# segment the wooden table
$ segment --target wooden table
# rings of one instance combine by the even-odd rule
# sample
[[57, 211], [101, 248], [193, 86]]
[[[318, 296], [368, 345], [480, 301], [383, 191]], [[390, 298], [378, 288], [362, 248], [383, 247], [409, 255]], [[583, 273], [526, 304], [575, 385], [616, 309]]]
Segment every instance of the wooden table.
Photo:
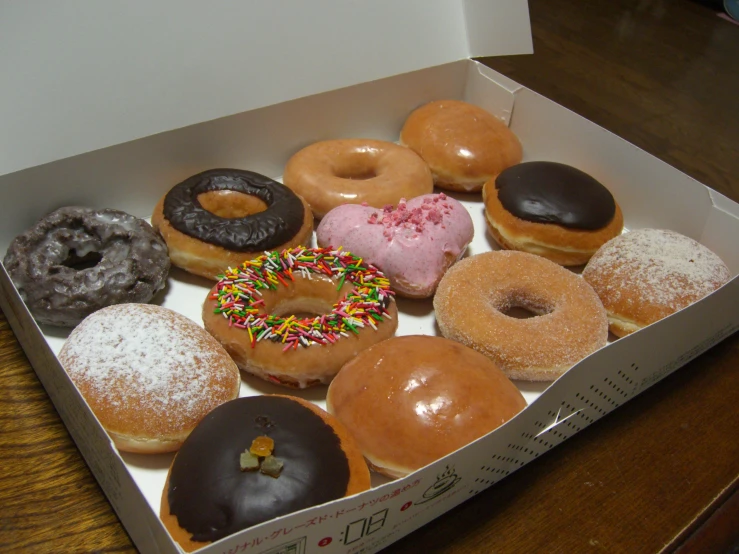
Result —
[[[739, 540], [739, 425], [739, 336], [734, 335], [635, 399], [497, 485], [388, 548], [387, 552], [657, 552], [679, 548], [683, 552], [722, 552]], [[536, 52], [533, 56], [486, 59], [487, 64], [611, 130], [735, 200], [739, 200], [739, 27], [717, 17], [710, 9], [686, 0], [529, 0]], [[39, 552], [129, 552], [135, 549], [74, 446], [3, 317], [0, 317], [0, 550]]]

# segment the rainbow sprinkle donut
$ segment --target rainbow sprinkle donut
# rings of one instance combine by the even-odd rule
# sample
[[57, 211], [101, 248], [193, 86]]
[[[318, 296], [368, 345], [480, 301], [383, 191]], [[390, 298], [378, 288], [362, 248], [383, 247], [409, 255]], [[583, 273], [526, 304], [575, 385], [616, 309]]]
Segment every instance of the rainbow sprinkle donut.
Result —
[[[211, 291], [203, 312], [205, 327], [221, 342], [242, 369], [274, 382], [300, 387], [329, 382], [340, 366], [330, 371], [330, 376], [323, 375], [323, 369], [318, 370], [322, 375], [294, 379], [296, 371], [306, 373], [306, 360], [287, 368], [278, 360], [269, 361], [250, 351], [270, 343], [270, 356], [275, 357], [275, 345], [283, 352], [305, 350], [317, 345], [331, 349], [331, 357], [336, 359], [329, 364], [323, 351], [319, 365], [325, 366], [347, 361], [361, 349], [392, 335], [397, 327], [397, 312], [388, 280], [380, 270], [356, 256], [339, 248], [316, 248], [296, 247], [278, 252], [268, 252], [235, 268], [228, 268]], [[282, 316], [270, 313], [269, 303], [275, 304], [275, 296], [280, 298], [298, 285], [312, 291], [319, 281], [325, 282], [327, 278], [333, 282], [338, 299], [328, 312], [310, 317]], [[346, 348], [337, 347], [353, 337], [358, 338]], [[239, 347], [232, 346], [235, 336], [240, 336]], [[379, 336], [361, 338], [369, 332]], [[377, 333], [384, 326], [384, 332]]]

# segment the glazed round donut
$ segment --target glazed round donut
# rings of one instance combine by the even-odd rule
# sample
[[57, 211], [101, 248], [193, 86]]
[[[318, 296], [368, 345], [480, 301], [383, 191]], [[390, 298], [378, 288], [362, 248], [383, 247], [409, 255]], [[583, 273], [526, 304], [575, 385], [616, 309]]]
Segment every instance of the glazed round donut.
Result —
[[[189, 436], [171, 464], [161, 499], [160, 518], [172, 536], [186, 552], [193, 551], [219, 539], [255, 525], [299, 510], [368, 490], [370, 486], [370, 474], [356, 443], [341, 423], [322, 409], [300, 398], [277, 395], [242, 397], [214, 409]], [[257, 437], [268, 437], [273, 440], [272, 456], [283, 464], [281, 471], [264, 474], [265, 456], [259, 456], [259, 466], [244, 472], [240, 466], [241, 453], [249, 449]], [[257, 454], [266, 454], [269, 448]]]
[[[608, 325], [605, 309], [591, 287], [579, 276], [541, 256], [515, 251], [495, 251], [472, 256], [454, 265], [441, 280], [434, 299], [435, 316], [443, 336], [462, 343], [489, 357], [512, 379], [539, 381], [554, 380], [576, 363], [607, 343]], [[521, 319], [505, 314], [513, 308], [522, 308], [538, 316]]]
[[479, 192], [486, 181], [494, 177], [504, 169], [522, 161], [522, 148], [519, 140], [506, 124], [480, 107], [461, 101], [451, 100], [429, 102], [413, 111], [405, 122], [400, 135], [400, 142], [415, 151], [430, 167], [436, 186], [453, 191], [466, 192]]
[[267, 177], [253, 172], [233, 169], [213, 169], [193, 176], [178, 184], [165, 194], [154, 209], [152, 224], [161, 234], [168, 246], [171, 260], [174, 265], [187, 271], [213, 280], [227, 268], [236, 266], [266, 250], [281, 249], [309, 242], [313, 231], [313, 218], [305, 201], [283, 185]]
[[386, 340], [364, 351], [345, 365], [330, 385], [327, 394], [327, 409], [341, 421], [353, 435], [372, 469], [393, 478], [400, 478], [460, 448], [492, 431], [510, 419], [526, 406], [523, 396], [496, 365], [484, 356], [458, 343], [441, 337], [423, 336], [403, 336]]
[[474, 234], [473, 222], [467, 210], [457, 201], [441, 193], [420, 196], [407, 201], [401, 200], [396, 210], [389, 206], [382, 210], [360, 205], [344, 205], [333, 209], [321, 220], [316, 232], [317, 241], [320, 246], [342, 246], [382, 270], [390, 280], [391, 286], [398, 295], [414, 298], [427, 298], [433, 295], [444, 272], [463, 255]]
[[221, 343], [241, 369], [268, 381], [292, 388], [302, 388], [329, 383], [344, 363], [369, 346], [393, 335], [397, 327], [397, 310], [388, 280], [380, 271], [348, 252], [340, 250], [298, 247], [280, 252], [270, 252], [228, 271], [212, 289], [203, 305], [203, 320], [205, 328]]
[[496, 179], [488, 181], [483, 187], [483, 196], [487, 226], [492, 236], [501, 247], [540, 255], [556, 263], [568, 266], [584, 264], [606, 242], [621, 233], [623, 228], [623, 217], [620, 207], [606, 187], [589, 175], [571, 166], [555, 162], [537, 161], [518, 164], [501, 172]]
[[60, 351], [59, 361], [119, 450], [140, 453], [161, 453], [175, 451], [203, 417], [218, 405], [238, 397], [241, 382], [239, 370], [222, 347], [207, 333], [193, 321], [171, 310], [156, 305], [140, 304], [120, 304], [102, 309], [89, 316], [73, 330]]
[[78, 324], [88, 315], [106, 306], [123, 303], [146, 303], [165, 286], [170, 266], [166, 245], [147, 222], [119, 210], [82, 207], [64, 207], [51, 212], [11, 242], [3, 262], [7, 272], [35, 320], [42, 324], [72, 327]]
[[732, 278], [728, 268], [716, 254], [695, 240], [673, 231], [658, 229], [638, 229], [619, 236], [606, 243], [590, 260], [583, 271], [583, 279], [590, 284], [599, 296], [607, 311], [611, 333], [620, 337], [627, 335], [670, 315], [701, 299], [722, 286]]
[[342, 139], [322, 141], [309, 145], [292, 156], [286, 166], [283, 177], [284, 184], [306, 199], [316, 218], [321, 218], [332, 209], [343, 204], [365, 204], [377, 208], [382, 208], [387, 205], [396, 206], [402, 197], [407, 199], [433, 192], [433, 181], [428, 166], [411, 150], [390, 142], [366, 139]]

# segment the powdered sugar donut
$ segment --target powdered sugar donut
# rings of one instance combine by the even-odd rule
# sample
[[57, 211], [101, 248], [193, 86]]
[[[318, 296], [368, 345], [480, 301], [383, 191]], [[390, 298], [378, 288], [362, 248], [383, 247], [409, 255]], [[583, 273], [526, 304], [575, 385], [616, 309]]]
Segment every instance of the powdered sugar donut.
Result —
[[398, 295], [416, 298], [425, 298], [433, 295], [440, 280], [449, 267], [462, 256], [474, 235], [473, 223], [467, 210], [457, 201], [443, 194], [430, 194], [417, 197], [408, 201], [402, 200], [396, 210], [389, 206], [380, 210], [368, 206], [346, 205], [335, 208], [324, 217], [317, 229], [317, 244], [324, 246], [342, 246], [384, 271]]
[[611, 332], [619, 337], [627, 335], [678, 311], [709, 294], [730, 280], [731, 275], [726, 265], [715, 253], [691, 238], [670, 230], [652, 229], [639, 229], [614, 238], [601, 247], [588, 263], [583, 272], [583, 277], [595, 290], [606, 308]]
[[241, 381], [238, 368], [225, 351], [206, 331], [187, 318], [168, 309], [154, 305], [134, 304], [121, 304], [102, 309], [89, 316], [70, 334], [59, 355], [60, 362], [120, 451], [155, 453], [175, 451], [201, 419], [215, 407], [238, 396]]

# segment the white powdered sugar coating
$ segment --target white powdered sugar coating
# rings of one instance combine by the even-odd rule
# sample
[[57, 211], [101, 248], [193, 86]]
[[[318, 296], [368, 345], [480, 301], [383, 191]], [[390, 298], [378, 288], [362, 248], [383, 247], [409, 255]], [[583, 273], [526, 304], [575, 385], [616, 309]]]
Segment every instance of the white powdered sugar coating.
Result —
[[619, 236], [606, 243], [590, 260], [583, 272], [583, 277], [593, 286], [606, 305], [624, 300], [627, 304], [638, 303], [660, 308], [665, 312], [662, 316], [672, 313], [711, 293], [730, 279], [729, 269], [718, 256], [697, 241], [673, 231], [657, 229], [640, 229]]
[[137, 304], [122, 304], [103, 309], [86, 318], [72, 333], [61, 350], [59, 359], [93, 410], [106, 428], [120, 426], [127, 429], [131, 424], [145, 434], [176, 434], [196, 421], [238, 389], [239, 378], [237, 369], [224, 350], [208, 333], [186, 317], [160, 306]]

